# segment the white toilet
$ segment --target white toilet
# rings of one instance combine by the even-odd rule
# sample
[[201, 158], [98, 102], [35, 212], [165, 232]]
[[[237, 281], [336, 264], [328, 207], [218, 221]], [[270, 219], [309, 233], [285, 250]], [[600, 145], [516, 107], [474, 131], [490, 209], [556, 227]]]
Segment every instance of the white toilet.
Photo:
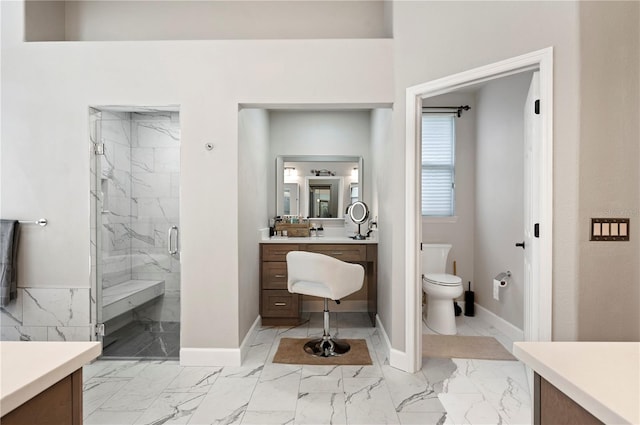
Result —
[[453, 335], [457, 334], [453, 300], [463, 294], [463, 288], [461, 278], [457, 276], [445, 273], [447, 257], [452, 245], [448, 244], [422, 244], [422, 287], [427, 296], [427, 312], [426, 325], [432, 330], [440, 334]]

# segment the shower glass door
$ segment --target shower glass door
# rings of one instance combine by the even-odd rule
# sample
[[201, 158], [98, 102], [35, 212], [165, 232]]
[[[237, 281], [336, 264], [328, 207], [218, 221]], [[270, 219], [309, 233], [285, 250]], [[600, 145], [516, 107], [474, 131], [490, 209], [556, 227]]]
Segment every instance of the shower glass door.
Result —
[[[97, 337], [103, 339], [103, 357], [164, 359], [178, 358], [180, 327], [179, 181], [180, 175], [180, 129], [178, 108], [145, 108], [105, 107], [91, 109], [91, 127], [94, 156], [92, 175], [94, 228], [93, 247], [95, 262], [92, 268], [95, 278], [95, 307], [93, 315], [98, 331]], [[100, 336], [100, 327], [104, 325], [104, 335]]]

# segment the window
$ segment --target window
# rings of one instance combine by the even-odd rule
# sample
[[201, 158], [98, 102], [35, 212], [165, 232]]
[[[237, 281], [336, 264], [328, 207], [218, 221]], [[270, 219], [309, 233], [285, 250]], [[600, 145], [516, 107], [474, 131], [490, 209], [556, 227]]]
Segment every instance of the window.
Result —
[[438, 115], [422, 114], [422, 178], [421, 207], [423, 216], [438, 217], [450, 217], [455, 215], [454, 179], [455, 175], [455, 130], [454, 115]]

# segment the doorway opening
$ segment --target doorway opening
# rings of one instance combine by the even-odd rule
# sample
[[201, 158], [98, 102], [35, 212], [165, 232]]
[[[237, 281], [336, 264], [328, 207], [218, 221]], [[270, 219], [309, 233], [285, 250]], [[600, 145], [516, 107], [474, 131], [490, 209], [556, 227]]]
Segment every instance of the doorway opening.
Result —
[[[412, 87], [407, 89], [406, 173], [406, 269], [405, 313], [406, 335], [406, 370], [413, 372], [419, 370], [422, 364], [422, 294], [420, 246], [422, 239], [421, 183], [421, 123], [423, 102], [441, 95], [463, 91], [505, 77], [526, 72], [538, 71], [540, 105], [542, 110], [538, 120], [539, 131], [531, 141], [532, 148], [529, 159], [530, 173], [525, 173], [525, 179], [533, 179], [533, 184], [528, 191], [525, 181], [525, 211], [529, 205], [531, 210], [524, 213], [524, 239], [530, 241], [525, 250], [527, 258], [524, 267], [524, 303], [523, 332], [525, 340], [551, 340], [551, 282], [552, 243], [552, 47], [542, 50]], [[534, 225], [538, 236], [534, 236]]]
[[121, 359], [179, 359], [180, 341], [180, 261], [179, 238], [180, 123], [178, 107], [153, 107], [105, 106], [90, 108], [90, 141], [92, 145], [91, 178], [91, 207], [92, 297], [91, 317], [96, 326], [95, 338], [103, 343], [102, 358]]

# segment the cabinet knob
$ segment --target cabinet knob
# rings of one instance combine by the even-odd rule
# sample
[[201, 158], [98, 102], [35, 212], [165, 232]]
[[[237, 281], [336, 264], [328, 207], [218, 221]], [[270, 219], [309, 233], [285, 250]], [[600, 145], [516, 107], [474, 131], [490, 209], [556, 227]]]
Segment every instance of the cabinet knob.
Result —
[[284, 302], [277, 302], [273, 304], [276, 306], [284, 306], [288, 305]]

